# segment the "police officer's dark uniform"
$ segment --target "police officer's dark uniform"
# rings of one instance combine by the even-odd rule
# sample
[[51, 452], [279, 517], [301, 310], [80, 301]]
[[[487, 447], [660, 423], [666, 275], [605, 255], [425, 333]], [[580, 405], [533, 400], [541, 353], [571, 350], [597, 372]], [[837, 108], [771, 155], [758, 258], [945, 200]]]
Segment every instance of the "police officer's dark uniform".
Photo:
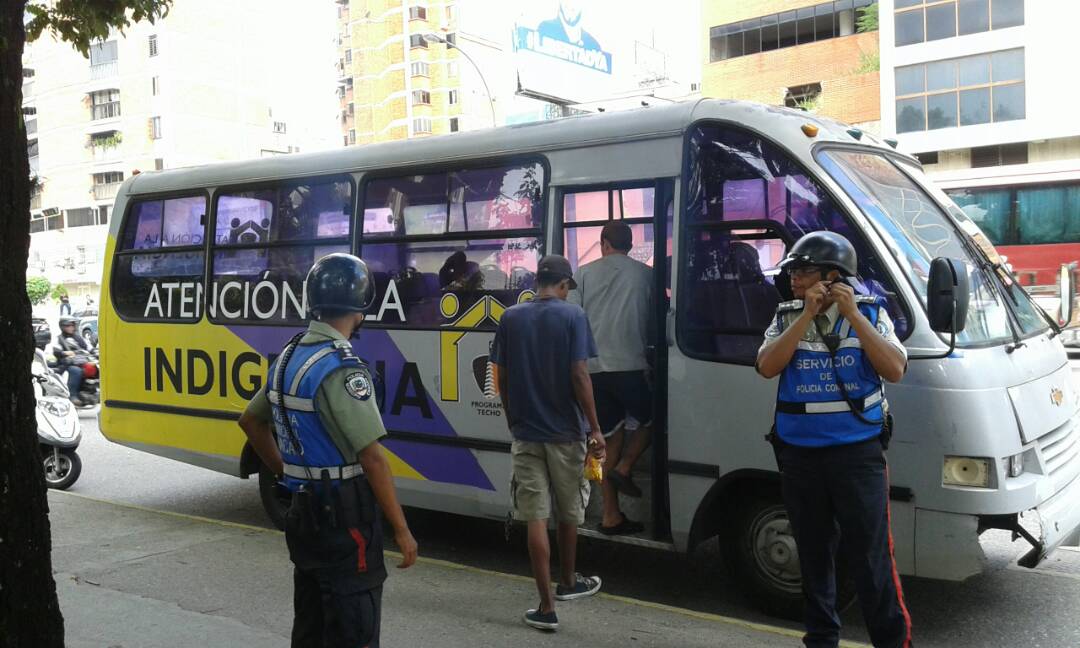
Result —
[[[353, 352], [351, 342], [329, 324], [313, 319], [305, 333], [293, 338], [270, 368], [268, 384], [249, 404], [247, 412], [263, 421], [272, 417], [275, 439], [284, 463], [283, 483], [292, 494], [292, 504], [286, 516], [285, 535], [294, 570], [294, 607], [293, 646], [378, 646], [382, 584], [386, 577], [379, 514], [375, 497], [356, 458], [362, 449], [386, 434], [377, 406], [375, 379], [365, 364]], [[364, 311], [371, 302], [373, 290], [365, 264], [352, 255], [336, 254], [321, 258], [309, 273], [306, 285], [309, 309], [317, 319], [321, 310]]]
[[[851, 323], [842, 317], [835, 303], [814, 317], [779, 379], [773, 439], [782, 471], [783, 493], [798, 548], [805, 601], [806, 647], [837, 647], [841, 625], [835, 607], [836, 590], [835, 559], [841, 535], [845, 551], [841, 559], [850, 562], [866, 624], [875, 647], [905, 647], [911, 644], [911, 626], [894, 560], [888, 510], [888, 482], [884, 448], [888, 443], [887, 409], [882, 380], [869, 361]], [[800, 238], [783, 264], [786, 269], [814, 266], [850, 277], [857, 273], [856, 252], [847, 239], [829, 232], [815, 232]], [[906, 355], [886, 311], [875, 297], [855, 294], [856, 307], [882, 337]], [[803, 300], [781, 303], [762, 349], [775, 342], [802, 314]]]

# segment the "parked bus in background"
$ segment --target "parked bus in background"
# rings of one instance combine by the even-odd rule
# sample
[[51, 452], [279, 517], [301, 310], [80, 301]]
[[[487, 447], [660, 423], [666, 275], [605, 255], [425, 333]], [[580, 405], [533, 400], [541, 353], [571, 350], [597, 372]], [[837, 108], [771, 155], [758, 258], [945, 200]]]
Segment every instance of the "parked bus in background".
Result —
[[[1069, 265], [1075, 272], [1080, 261], [1080, 179], [1062, 182], [1003, 185], [972, 188], [945, 188], [946, 193], [980, 227], [1009, 265], [1020, 284], [1054, 317], [1059, 316], [1058, 279], [1061, 265]], [[1074, 319], [1062, 336], [1065, 344], [1080, 344], [1080, 320]]]
[[[901, 573], [961, 581], [983, 570], [980, 535], [988, 529], [1009, 529], [1031, 546], [1021, 564], [1035, 566], [1063, 542], [1074, 542], [1080, 526], [1080, 402], [1057, 328], [1004, 269], [983, 233], [923, 173], [917, 161], [857, 129], [798, 111], [750, 103], [704, 100], [424, 139], [140, 174], [121, 186], [110, 225], [99, 328], [105, 377], [100, 429], [113, 442], [244, 478], [256, 474], [267, 512], [281, 523], [282, 488], [248, 445], [235, 422], [279, 350], [305, 324], [304, 279], [314, 261], [329, 252], [350, 251], [367, 261], [378, 292], [355, 348], [383, 378], [386, 447], [403, 504], [504, 521], [511, 506], [509, 436], [488, 359], [495, 328], [506, 307], [533, 297], [538, 259], [548, 252], [565, 254], [574, 267], [595, 258], [603, 225], [618, 219], [634, 230], [633, 257], [652, 267], [657, 323], [650, 346], [655, 440], [635, 480], [642, 488], [644, 533], [612, 540], [684, 552], [715, 536], [741, 588], [772, 613], [797, 616], [802, 604], [797, 551], [783, 505], [772, 447], [763, 440], [772, 425], [776, 385], [754, 373], [755, 355], [779, 303], [791, 299], [789, 279], [777, 266], [797, 238], [827, 229], [845, 235], [858, 250], [858, 289], [882, 300], [910, 357], [905, 380], [887, 388], [896, 423], [890, 448], [892, 525]], [[1019, 515], [1041, 523], [1036, 534], [1019, 525]], [[582, 532], [597, 535], [598, 510]]]

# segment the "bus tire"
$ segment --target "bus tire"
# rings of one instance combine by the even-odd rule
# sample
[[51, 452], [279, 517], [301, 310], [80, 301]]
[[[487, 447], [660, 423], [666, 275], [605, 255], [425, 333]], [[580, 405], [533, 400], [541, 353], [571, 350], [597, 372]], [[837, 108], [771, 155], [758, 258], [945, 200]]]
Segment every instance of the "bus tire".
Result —
[[265, 511], [272, 524], [280, 530], [284, 530], [285, 516], [290, 504], [290, 496], [286, 488], [279, 483], [277, 476], [272, 473], [269, 468], [260, 461], [258, 476], [260, 498]]
[[[735, 507], [733, 524], [721, 524], [720, 540], [721, 551], [730, 574], [748, 593], [757, 606], [771, 616], [798, 621], [803, 620], [803, 598], [797, 550], [785, 507], [778, 494], [772, 497], [757, 497], [743, 501]], [[855, 601], [855, 591], [847, 570], [838, 559], [837, 611], [843, 611]]]

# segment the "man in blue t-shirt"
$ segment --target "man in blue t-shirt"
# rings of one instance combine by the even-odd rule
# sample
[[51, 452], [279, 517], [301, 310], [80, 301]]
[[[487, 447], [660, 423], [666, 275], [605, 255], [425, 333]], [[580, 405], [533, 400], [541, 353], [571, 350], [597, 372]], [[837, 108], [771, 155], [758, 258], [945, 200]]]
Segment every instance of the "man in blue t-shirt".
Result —
[[[513, 440], [511, 490], [516, 519], [527, 521], [529, 551], [532, 570], [541, 599], [539, 607], [527, 611], [523, 619], [529, 626], [553, 632], [558, 626], [553, 600], [570, 600], [590, 596], [599, 590], [602, 582], [598, 576], [585, 577], [575, 572], [577, 528], [584, 520], [590, 486], [583, 473], [587, 451], [603, 462], [605, 444], [597, 418], [586, 360], [598, 354], [585, 313], [580, 307], [565, 301], [570, 290], [576, 287], [569, 262], [560, 255], [547, 255], [539, 261], [537, 275], [538, 294], [532, 301], [516, 305], [505, 311], [495, 337], [491, 359], [497, 365], [499, 392]], [[561, 580], [552, 596], [550, 570], [550, 550], [547, 527], [552, 497], [556, 505]], [[587, 447], [584, 426], [587, 421], [589, 430]]]

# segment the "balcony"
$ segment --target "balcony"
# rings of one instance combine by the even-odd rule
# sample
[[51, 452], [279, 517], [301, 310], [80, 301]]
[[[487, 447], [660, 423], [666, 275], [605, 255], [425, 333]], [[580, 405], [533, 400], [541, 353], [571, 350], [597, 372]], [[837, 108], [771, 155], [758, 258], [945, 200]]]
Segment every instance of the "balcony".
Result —
[[90, 66], [91, 80], [97, 80], [110, 78], [118, 75], [118, 64], [116, 60], [106, 62], [93, 65]]
[[119, 100], [101, 104], [96, 104], [91, 107], [92, 113], [91, 119], [95, 121], [100, 120], [120, 117], [121, 113]]
[[115, 197], [122, 182], [113, 182], [115, 183], [97, 184], [93, 185], [93, 193], [95, 200], [106, 200]]
[[40, 192], [36, 193], [38, 194], [31, 195], [30, 202], [29, 210], [37, 210], [41, 209], [42, 201], [42, 196]]
[[25, 120], [25, 124], [26, 134], [29, 137], [36, 134], [38, 129], [37, 126], [37, 118], [33, 119]]

